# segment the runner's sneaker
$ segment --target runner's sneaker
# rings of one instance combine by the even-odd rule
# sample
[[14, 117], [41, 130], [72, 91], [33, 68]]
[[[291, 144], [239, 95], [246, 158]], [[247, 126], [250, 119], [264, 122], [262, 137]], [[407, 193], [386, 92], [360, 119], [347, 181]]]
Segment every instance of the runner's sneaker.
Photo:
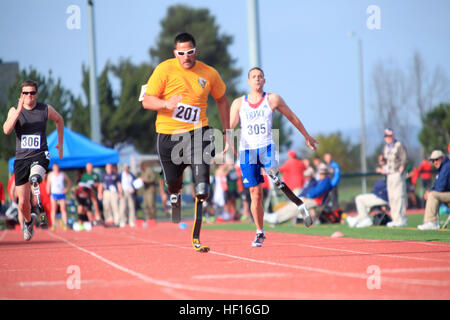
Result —
[[264, 233], [262, 232], [258, 232], [260, 233], [256, 233], [256, 235], [255, 239], [252, 243], [252, 247], [261, 247], [265, 239], [266, 238]]
[[31, 220], [29, 223], [25, 222], [24, 223], [24, 239], [27, 241], [31, 240], [34, 234], [34, 225], [35, 225], [37, 220], [37, 216], [35, 213], [31, 213]]
[[417, 226], [417, 229], [422, 230], [438, 230], [440, 229], [440, 225], [439, 222], [427, 222], [423, 224]]
[[306, 207], [306, 206], [303, 202], [298, 208], [303, 218], [304, 225], [308, 228], [313, 224], [313, 221], [307, 208]]

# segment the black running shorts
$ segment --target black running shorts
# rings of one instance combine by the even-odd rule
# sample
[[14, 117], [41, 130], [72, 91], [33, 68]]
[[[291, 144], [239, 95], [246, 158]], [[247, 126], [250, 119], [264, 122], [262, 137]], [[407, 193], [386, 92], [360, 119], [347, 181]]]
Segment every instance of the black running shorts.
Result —
[[46, 173], [48, 173], [48, 170], [50, 154], [46, 150], [37, 155], [29, 158], [23, 159], [16, 159], [14, 163], [15, 182], [16, 186], [24, 185], [29, 182], [30, 172], [31, 165], [36, 162], [46, 170]]
[[214, 129], [208, 126], [188, 132], [180, 134], [158, 134], [157, 143], [157, 149], [165, 180], [168, 185], [172, 181], [178, 181], [182, 176], [183, 172], [186, 167], [190, 166], [192, 170], [194, 184], [203, 183], [209, 183], [210, 164], [215, 155], [214, 144]]

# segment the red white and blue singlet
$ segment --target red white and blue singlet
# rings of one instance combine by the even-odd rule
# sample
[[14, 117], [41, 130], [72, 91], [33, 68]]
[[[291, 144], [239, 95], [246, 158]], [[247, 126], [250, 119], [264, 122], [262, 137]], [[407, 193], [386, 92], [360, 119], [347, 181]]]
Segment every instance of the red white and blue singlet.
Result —
[[240, 165], [243, 176], [243, 182], [245, 187], [250, 187], [255, 186], [264, 181], [261, 171], [262, 166], [267, 169], [278, 166], [275, 155], [276, 149], [273, 141], [272, 130], [272, 124], [273, 112], [269, 105], [268, 98], [268, 94], [264, 92], [260, 101], [255, 104], [249, 103], [247, 95], [243, 95], [239, 114], [241, 127], [240, 134]]

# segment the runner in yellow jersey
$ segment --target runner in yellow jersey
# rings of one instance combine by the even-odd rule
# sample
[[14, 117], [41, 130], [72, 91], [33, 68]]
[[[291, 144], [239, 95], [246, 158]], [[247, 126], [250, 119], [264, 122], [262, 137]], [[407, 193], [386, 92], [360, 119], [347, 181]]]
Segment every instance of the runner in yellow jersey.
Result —
[[[198, 51], [194, 37], [187, 33], [181, 33], [175, 37], [174, 58], [166, 60], [158, 65], [148, 80], [147, 87], [142, 104], [145, 109], [157, 111], [156, 128], [157, 136], [157, 150], [170, 196], [172, 207], [172, 222], [179, 222], [181, 214], [181, 192], [183, 181], [183, 170], [190, 165], [193, 174], [195, 189], [195, 220], [193, 230], [193, 246], [197, 251], [206, 252], [210, 249], [200, 244], [200, 232], [202, 217], [202, 204], [209, 196], [209, 180], [210, 162], [214, 156], [213, 128], [209, 127], [206, 112], [209, 93], [216, 100], [223, 131], [229, 129], [229, 103], [225, 95], [226, 87], [218, 72], [212, 67], [196, 60]], [[224, 153], [230, 147], [226, 139]]]

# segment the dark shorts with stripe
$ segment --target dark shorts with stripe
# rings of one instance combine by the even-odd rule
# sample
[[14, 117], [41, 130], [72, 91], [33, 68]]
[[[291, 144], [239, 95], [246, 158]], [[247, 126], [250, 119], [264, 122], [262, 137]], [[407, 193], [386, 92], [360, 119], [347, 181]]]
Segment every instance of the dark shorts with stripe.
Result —
[[32, 157], [24, 159], [16, 159], [14, 163], [15, 182], [16, 186], [24, 185], [29, 181], [30, 173], [30, 169], [33, 163], [37, 163], [44, 168], [48, 174], [49, 159], [50, 155], [49, 155], [48, 151], [44, 151]]
[[171, 181], [176, 181], [181, 178], [186, 167], [190, 166], [192, 170], [194, 184], [203, 183], [209, 184], [210, 164], [215, 155], [214, 142], [214, 129], [208, 126], [188, 132], [179, 134], [158, 134], [157, 146], [157, 150], [162, 168], [165, 181], [169, 185]]

